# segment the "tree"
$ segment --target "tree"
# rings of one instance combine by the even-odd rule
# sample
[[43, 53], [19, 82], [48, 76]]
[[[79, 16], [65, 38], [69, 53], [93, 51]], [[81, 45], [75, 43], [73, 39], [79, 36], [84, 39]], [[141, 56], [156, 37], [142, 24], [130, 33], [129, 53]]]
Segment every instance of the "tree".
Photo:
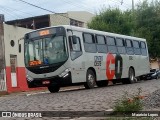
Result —
[[106, 9], [106, 8], [102, 10], [99, 15], [96, 15], [88, 25], [89, 28], [103, 31], [117, 33], [121, 34], [130, 35], [132, 30], [132, 21], [131, 10], [124, 12], [123, 12], [119, 9], [118, 8], [112, 9], [110, 8]]
[[160, 59], [160, 2], [157, 0], [153, 1], [150, 3], [146, 0], [142, 2], [140, 2], [138, 3], [133, 13], [132, 9], [124, 11], [119, 10], [121, 9], [116, 8], [112, 9], [110, 8], [106, 9], [102, 9], [100, 13], [96, 15], [88, 25], [89, 28], [103, 31], [117, 33], [121, 34], [134, 36], [144, 38], [147, 40], [149, 52], [150, 56], [153, 58], [159, 57]]
[[150, 3], [149, 4], [147, 0], [145, 1], [144, 1], [138, 5], [136, 11], [135, 9], [136, 18], [135, 35], [138, 37], [142, 37], [147, 39], [148, 45], [150, 56], [154, 58], [156, 57], [160, 57], [160, 33], [160, 2], [156, 1], [153, 1]]

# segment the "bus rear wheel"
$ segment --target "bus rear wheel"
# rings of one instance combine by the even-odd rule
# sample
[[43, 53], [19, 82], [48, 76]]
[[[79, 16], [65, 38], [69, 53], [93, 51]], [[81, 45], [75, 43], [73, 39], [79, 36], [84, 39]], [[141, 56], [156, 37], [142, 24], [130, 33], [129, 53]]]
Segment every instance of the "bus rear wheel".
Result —
[[136, 82], [135, 73], [133, 68], [129, 68], [129, 74], [128, 72], [129, 77], [128, 75], [129, 79], [129, 84], [135, 83]]
[[55, 93], [59, 91], [60, 90], [60, 86], [56, 85], [50, 85], [52, 86], [48, 86], [48, 90], [52, 93]]
[[129, 68], [128, 74], [128, 78], [123, 78], [122, 81], [123, 84], [131, 84], [137, 82], [137, 79], [135, 77], [135, 73], [133, 68]]
[[84, 85], [86, 89], [91, 89], [95, 87], [96, 83], [96, 79], [95, 75], [93, 71], [89, 69], [87, 72], [86, 77], [86, 83], [85, 81]]

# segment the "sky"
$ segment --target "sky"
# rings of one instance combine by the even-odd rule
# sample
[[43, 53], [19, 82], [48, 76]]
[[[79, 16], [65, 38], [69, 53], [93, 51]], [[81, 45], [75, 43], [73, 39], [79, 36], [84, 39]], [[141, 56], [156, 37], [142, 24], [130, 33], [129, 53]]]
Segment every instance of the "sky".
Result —
[[[94, 14], [98, 13], [102, 8], [107, 7], [118, 7], [123, 10], [129, 9], [132, 8], [132, 0], [23, 0], [25, 1], [33, 4], [47, 9], [53, 11], [57, 13], [63, 13], [69, 11], [86, 11], [90, 12]], [[47, 14], [51, 14], [51, 13], [34, 7], [26, 4], [17, 0], [0, 0], [0, 14], [4, 14], [5, 16], [5, 21], [19, 19], [36, 16]], [[135, 5], [140, 1], [144, 1], [142, 0], [134, 0]], [[120, 3], [123, 2], [123, 4]]]

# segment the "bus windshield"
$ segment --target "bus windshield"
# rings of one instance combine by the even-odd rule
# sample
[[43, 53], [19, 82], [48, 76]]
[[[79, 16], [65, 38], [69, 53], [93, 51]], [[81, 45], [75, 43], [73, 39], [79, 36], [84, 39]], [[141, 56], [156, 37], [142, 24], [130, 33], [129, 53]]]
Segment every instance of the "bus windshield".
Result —
[[56, 63], [63, 62], [67, 60], [68, 56], [66, 52], [66, 47], [65, 43], [66, 37], [65, 37], [61, 35], [60, 36], [48, 37], [32, 40], [33, 39], [27, 41], [25, 44], [25, 62], [26, 66], [30, 66], [30, 67], [34, 66], [47, 65]]

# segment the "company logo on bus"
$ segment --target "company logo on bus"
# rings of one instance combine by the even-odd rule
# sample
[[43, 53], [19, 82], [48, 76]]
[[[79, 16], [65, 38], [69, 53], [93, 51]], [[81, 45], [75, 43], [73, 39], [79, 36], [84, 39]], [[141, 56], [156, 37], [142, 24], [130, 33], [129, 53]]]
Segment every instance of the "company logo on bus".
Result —
[[108, 79], [109, 80], [110, 80], [114, 79], [114, 75], [116, 79], [117, 79], [121, 78], [122, 74], [123, 66], [122, 68], [123, 64], [123, 60], [121, 56], [122, 55], [116, 54], [114, 57], [114, 55], [110, 53], [107, 55], [106, 62], [106, 75]]

